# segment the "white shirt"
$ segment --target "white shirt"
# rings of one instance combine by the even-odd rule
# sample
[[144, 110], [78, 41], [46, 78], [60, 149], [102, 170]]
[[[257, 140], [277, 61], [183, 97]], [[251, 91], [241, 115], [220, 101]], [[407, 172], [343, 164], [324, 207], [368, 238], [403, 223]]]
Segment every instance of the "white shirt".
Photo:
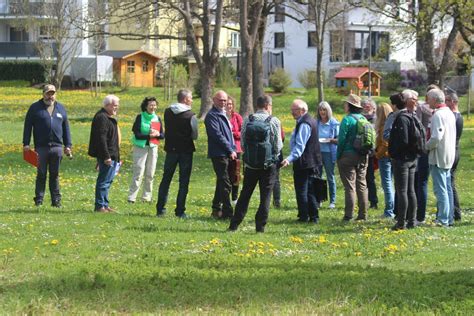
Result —
[[455, 157], [456, 131], [455, 117], [451, 110], [446, 105], [436, 110], [433, 115], [431, 122], [431, 136], [426, 145], [426, 149], [429, 150], [429, 165], [435, 165], [439, 168], [446, 169], [450, 169], [454, 163]]

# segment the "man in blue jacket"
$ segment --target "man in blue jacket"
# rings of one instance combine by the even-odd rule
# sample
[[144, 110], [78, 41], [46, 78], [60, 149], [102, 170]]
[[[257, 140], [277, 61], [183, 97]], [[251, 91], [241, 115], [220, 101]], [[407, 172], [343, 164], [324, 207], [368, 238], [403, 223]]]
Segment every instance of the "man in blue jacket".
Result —
[[212, 216], [216, 218], [229, 219], [233, 217], [233, 210], [231, 204], [230, 195], [232, 184], [228, 172], [229, 161], [236, 159], [237, 156], [230, 123], [226, 115], [225, 109], [228, 97], [224, 91], [218, 91], [213, 98], [213, 106], [206, 116], [205, 121], [206, 130], [208, 138], [208, 156], [212, 161], [214, 170], [216, 174], [216, 186], [214, 196], [212, 203]]
[[39, 156], [37, 171], [34, 202], [37, 207], [43, 204], [47, 172], [49, 168], [49, 185], [52, 207], [61, 207], [61, 197], [59, 185], [59, 169], [62, 156], [62, 148], [64, 144], [64, 153], [71, 158], [71, 139], [69, 125], [65, 108], [62, 104], [56, 101], [56, 90], [54, 85], [49, 84], [44, 86], [43, 91], [43, 98], [31, 105], [26, 115], [23, 134], [23, 151], [29, 151], [31, 135], [33, 130], [34, 147]]

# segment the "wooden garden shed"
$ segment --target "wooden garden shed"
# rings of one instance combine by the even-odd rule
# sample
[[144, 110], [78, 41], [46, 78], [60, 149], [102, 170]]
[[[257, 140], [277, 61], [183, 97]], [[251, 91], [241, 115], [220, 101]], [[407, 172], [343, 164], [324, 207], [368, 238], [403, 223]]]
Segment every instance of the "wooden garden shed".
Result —
[[113, 57], [113, 67], [114, 79], [123, 86], [142, 87], [153, 87], [156, 83], [156, 64], [160, 58], [143, 50], [109, 50], [100, 54]]
[[[369, 79], [369, 71], [368, 67], [345, 67], [340, 70], [335, 76], [336, 80], [336, 87], [345, 93], [353, 93], [359, 95], [368, 95]], [[380, 84], [381, 76], [375, 71], [371, 70], [371, 96], [380, 96]]]

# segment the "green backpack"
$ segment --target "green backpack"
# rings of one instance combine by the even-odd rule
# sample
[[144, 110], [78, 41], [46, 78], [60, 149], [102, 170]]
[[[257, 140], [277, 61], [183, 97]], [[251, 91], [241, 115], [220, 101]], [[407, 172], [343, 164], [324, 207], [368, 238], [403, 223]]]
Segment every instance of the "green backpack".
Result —
[[353, 142], [353, 146], [356, 152], [362, 155], [372, 154], [374, 152], [376, 144], [376, 135], [375, 130], [372, 124], [362, 115], [357, 116], [355, 115], [351, 115], [357, 122], [357, 132]]
[[273, 151], [273, 147], [271, 143], [272, 136], [270, 120], [273, 118], [270, 115], [265, 121], [256, 120], [254, 116], [250, 115], [246, 127], [243, 158], [245, 164], [254, 169], [266, 169], [276, 163], [277, 159], [277, 155]]

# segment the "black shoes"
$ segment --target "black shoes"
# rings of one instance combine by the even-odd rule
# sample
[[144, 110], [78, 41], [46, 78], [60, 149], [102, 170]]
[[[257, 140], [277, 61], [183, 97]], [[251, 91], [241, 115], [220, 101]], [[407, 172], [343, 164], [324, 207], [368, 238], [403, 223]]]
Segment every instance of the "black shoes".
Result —
[[43, 203], [43, 201], [38, 199], [35, 197], [34, 199], [33, 197], [34, 203], [34, 205], [38, 207], [42, 205]]
[[273, 201], [273, 205], [276, 209], [280, 209], [281, 207], [281, 202], [279, 200], [275, 200]]
[[51, 206], [53, 207], [60, 208], [61, 206], [61, 201], [59, 200], [55, 200], [57, 201], [52, 201], [52, 202]]
[[403, 225], [399, 225], [398, 223], [394, 225], [391, 229], [391, 230], [396, 231], [404, 230], [405, 228], [405, 226]]

